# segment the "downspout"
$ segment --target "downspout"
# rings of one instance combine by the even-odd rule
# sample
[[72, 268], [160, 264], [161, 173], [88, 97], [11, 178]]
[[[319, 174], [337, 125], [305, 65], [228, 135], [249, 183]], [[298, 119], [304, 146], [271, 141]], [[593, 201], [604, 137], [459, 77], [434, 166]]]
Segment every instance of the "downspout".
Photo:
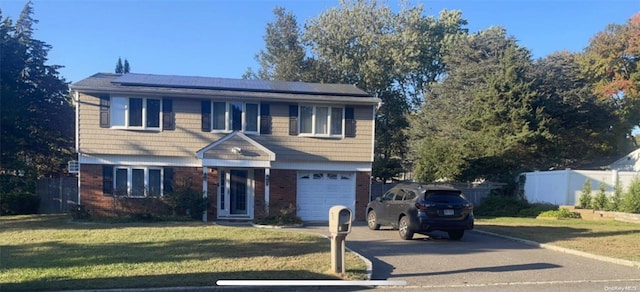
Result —
[[373, 162], [375, 158], [375, 146], [376, 118], [377, 112], [380, 108], [382, 105], [382, 101], [379, 101], [377, 105], [373, 107], [372, 114], [372, 129], [371, 158], [372, 164], [371, 162], [370, 172], [370, 176], [368, 186], [367, 202], [371, 201], [371, 196], [373, 172]]
[[265, 168], [265, 179], [264, 177], [265, 185], [264, 191], [265, 209], [265, 213], [268, 217], [269, 213], [269, 208], [270, 202], [269, 204], [270, 198], [270, 168]]
[[79, 135], [79, 104], [80, 106], [79, 97], [79, 93], [70, 89], [72, 93], [72, 97], [75, 107], [75, 149], [77, 154], [78, 164], [79, 169], [77, 175], [77, 193], [78, 205], [81, 205], [81, 167], [80, 160]]

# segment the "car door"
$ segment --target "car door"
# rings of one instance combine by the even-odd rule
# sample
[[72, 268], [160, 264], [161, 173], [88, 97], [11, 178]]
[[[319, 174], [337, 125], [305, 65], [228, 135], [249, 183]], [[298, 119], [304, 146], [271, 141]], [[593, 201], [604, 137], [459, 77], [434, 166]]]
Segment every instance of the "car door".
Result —
[[391, 204], [396, 194], [397, 189], [391, 189], [377, 199], [377, 203], [374, 209], [377, 217], [378, 223], [384, 225], [388, 225], [390, 221], [388, 215]]
[[403, 210], [404, 204], [404, 197], [406, 193], [407, 192], [403, 189], [399, 189], [395, 194], [393, 200], [390, 201], [387, 214], [387, 218], [392, 225], [397, 225], [398, 221], [400, 215]]

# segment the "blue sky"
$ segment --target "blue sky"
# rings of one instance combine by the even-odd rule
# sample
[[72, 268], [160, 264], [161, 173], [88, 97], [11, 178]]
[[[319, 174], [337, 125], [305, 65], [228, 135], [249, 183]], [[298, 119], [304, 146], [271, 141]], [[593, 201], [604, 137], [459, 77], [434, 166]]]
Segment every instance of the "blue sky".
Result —
[[[274, 20], [273, 8], [280, 5], [295, 14], [300, 25], [330, 7], [338, 6], [339, 0], [222, 0], [217, 1], [195, 0], [33, 0], [34, 18], [40, 21], [36, 26], [35, 37], [53, 46], [49, 54], [49, 63], [66, 66], [59, 71], [67, 81], [76, 82], [97, 72], [113, 72], [118, 57], [128, 58], [133, 72], [140, 73], [203, 76], [238, 78], [250, 67], [258, 69], [254, 57], [264, 46], [263, 38], [266, 24]], [[473, 32], [500, 24], [523, 45], [532, 51], [534, 58], [540, 58], [558, 50], [581, 51], [592, 37], [611, 23], [623, 24], [635, 13], [640, 11], [640, 0], [512, 0], [508, 1], [490, 0], [436, 0], [432, 1], [409, 1], [424, 4], [426, 15], [437, 15], [442, 9], [461, 10], [463, 17], [468, 20], [468, 29]], [[16, 20], [27, 0], [3, 0], [0, 4], [3, 16]], [[398, 1], [388, 1], [393, 8], [398, 6]]]

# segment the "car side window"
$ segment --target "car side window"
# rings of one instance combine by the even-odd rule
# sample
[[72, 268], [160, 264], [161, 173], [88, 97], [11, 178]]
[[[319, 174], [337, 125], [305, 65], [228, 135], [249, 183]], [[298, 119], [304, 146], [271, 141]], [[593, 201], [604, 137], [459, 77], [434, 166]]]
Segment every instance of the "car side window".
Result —
[[399, 190], [396, 194], [394, 200], [397, 201], [402, 201], [404, 197], [406, 192], [404, 191], [406, 190]]
[[408, 191], [404, 198], [404, 200], [412, 200], [416, 198], [416, 193], [413, 191]]
[[388, 191], [380, 198], [384, 201], [388, 201], [393, 200], [393, 199], [395, 196], [395, 192], [394, 190], [390, 190]]

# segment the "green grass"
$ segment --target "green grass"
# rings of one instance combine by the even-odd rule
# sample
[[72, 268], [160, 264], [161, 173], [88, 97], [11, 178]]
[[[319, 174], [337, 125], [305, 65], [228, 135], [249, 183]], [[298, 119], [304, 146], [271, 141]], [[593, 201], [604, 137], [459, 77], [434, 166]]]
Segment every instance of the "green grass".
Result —
[[533, 241], [541, 243], [546, 243], [599, 255], [634, 261], [640, 261], [640, 224], [629, 223], [614, 221], [594, 221], [577, 219], [555, 220], [543, 220], [527, 218], [498, 217], [500, 218], [482, 219], [476, 219], [476, 229]]
[[58, 290], [192, 286], [214, 286], [218, 279], [365, 279], [366, 267], [363, 261], [349, 252], [346, 258], [347, 273], [341, 277], [331, 272], [330, 251], [330, 242], [321, 236], [283, 231], [242, 227], [226, 227], [195, 222], [115, 223], [73, 223], [67, 216], [16, 216], [0, 217], [0, 291], [32, 290]]

